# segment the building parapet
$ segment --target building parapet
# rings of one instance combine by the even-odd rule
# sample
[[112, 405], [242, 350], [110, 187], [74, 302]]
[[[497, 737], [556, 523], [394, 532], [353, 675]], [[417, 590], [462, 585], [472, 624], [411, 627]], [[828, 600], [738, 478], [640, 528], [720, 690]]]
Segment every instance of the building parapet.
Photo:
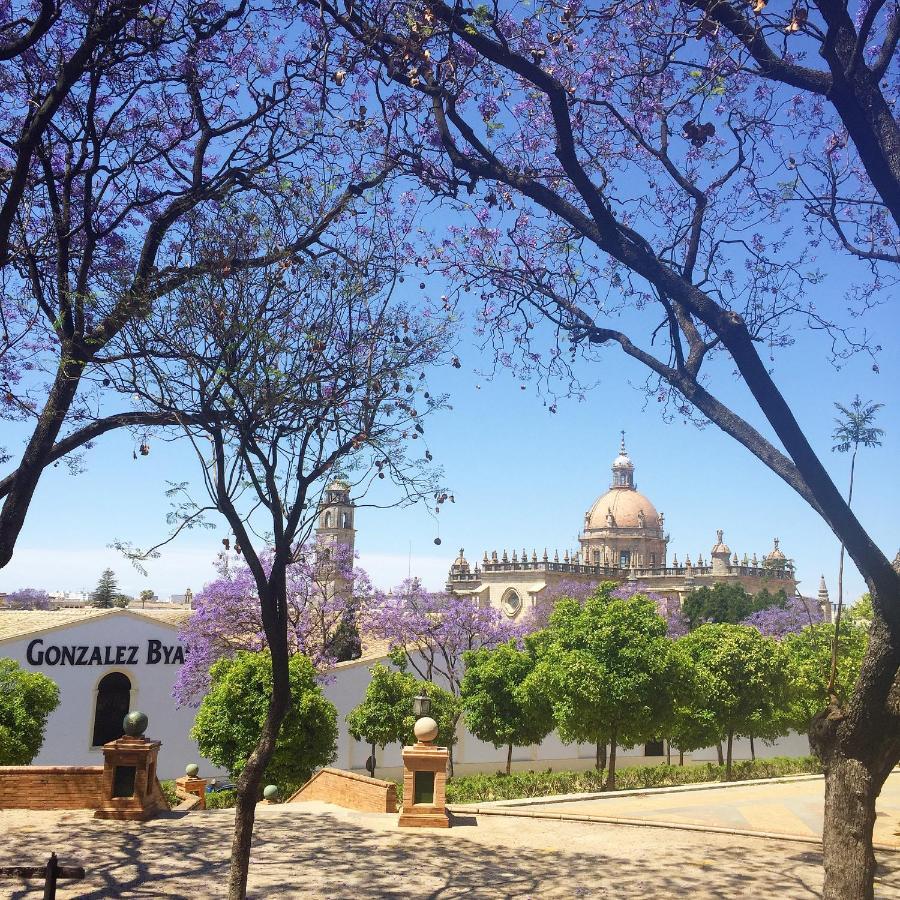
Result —
[[[625, 568], [550, 560], [503, 560], [483, 562], [471, 572], [452, 572], [449, 579], [450, 584], [479, 582], [483, 575], [494, 573], [508, 573], [553, 572], [597, 577], [601, 579], [616, 580], [627, 579], [700, 576], [713, 575], [713, 567], [708, 565], [643, 567]], [[717, 575], [728, 575], [789, 581], [793, 580], [794, 572], [791, 567], [730, 565]]]

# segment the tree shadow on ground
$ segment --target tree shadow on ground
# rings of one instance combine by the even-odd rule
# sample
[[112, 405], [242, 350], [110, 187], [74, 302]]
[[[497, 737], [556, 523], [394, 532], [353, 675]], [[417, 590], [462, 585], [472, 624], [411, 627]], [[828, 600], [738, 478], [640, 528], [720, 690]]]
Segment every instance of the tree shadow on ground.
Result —
[[[249, 896], [255, 898], [397, 898], [414, 896], [434, 900], [480, 900], [484, 898], [729, 898], [816, 898], [821, 890], [821, 853], [796, 845], [648, 828], [547, 821], [529, 831], [521, 820], [481, 818], [475, 827], [426, 832], [392, 827], [392, 819], [349, 813], [321, 813], [290, 806], [268, 808], [258, 818], [251, 860]], [[137, 824], [95, 820], [85, 813], [46, 817], [13, 832], [0, 818], [0, 842], [5, 865], [39, 864], [54, 849], [63, 863], [84, 865], [89, 876], [83, 883], [62, 883], [58, 897], [85, 900], [164, 897], [198, 900], [226, 896], [232, 821], [231, 811], [223, 810]], [[900, 855], [886, 859], [878, 897], [900, 897], [887, 886], [900, 879]], [[0, 884], [0, 895], [17, 899], [41, 896], [41, 882]]]

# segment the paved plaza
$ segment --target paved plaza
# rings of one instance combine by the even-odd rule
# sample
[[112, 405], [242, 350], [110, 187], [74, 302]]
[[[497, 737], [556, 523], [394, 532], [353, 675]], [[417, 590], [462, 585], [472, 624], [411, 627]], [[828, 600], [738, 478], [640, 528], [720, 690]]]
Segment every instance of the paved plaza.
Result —
[[[821, 837], [824, 801], [824, 781], [820, 776], [798, 780], [700, 789], [693, 787], [668, 791], [628, 792], [588, 799], [569, 798], [558, 802], [549, 802], [544, 798], [528, 801], [509, 801], [472, 807], [484, 811], [492, 809], [544, 817], [576, 815], [612, 819], [643, 821], [734, 830], [740, 832], [775, 833], [813, 840]], [[878, 801], [874, 840], [876, 844], [900, 847], [900, 772], [895, 771], [887, 780]]]
[[[497, 898], [751, 898], [816, 898], [821, 890], [821, 854], [816, 846], [762, 838], [655, 828], [498, 816], [464, 817], [455, 828], [442, 832], [396, 829], [396, 816], [350, 812], [319, 803], [259, 807], [248, 892], [252, 898], [428, 898], [434, 900]], [[143, 824], [94, 820], [88, 812], [0, 812], [0, 845], [4, 864], [36, 864], [55, 849], [64, 862], [85, 865], [88, 881], [61, 889], [59, 898], [86, 900], [169, 897], [196, 900], [225, 896], [232, 822], [231, 810], [171, 815]], [[877, 897], [900, 900], [900, 854], [881, 853]], [[8, 882], [0, 885], [0, 896], [14, 898], [40, 897], [39, 885]]]

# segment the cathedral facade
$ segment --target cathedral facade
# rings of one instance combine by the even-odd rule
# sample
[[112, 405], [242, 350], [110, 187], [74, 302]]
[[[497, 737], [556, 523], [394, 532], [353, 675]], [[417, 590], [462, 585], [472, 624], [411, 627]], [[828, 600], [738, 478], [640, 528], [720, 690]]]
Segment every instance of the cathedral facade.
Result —
[[683, 602], [687, 594], [700, 587], [719, 583], [740, 584], [752, 595], [766, 588], [773, 594], [783, 590], [789, 597], [796, 593], [797, 582], [793, 561], [784, 554], [777, 537], [771, 550], [761, 556], [744, 554], [742, 559], [725, 544], [723, 530], [718, 530], [716, 540], [706, 559], [701, 552], [693, 562], [687, 554], [680, 563], [676, 555], [668, 559], [669, 534], [665, 530], [665, 519], [646, 495], [636, 490], [634, 465], [626, 449], [623, 433], [619, 454], [613, 461], [610, 487], [585, 514], [578, 548], [554, 554], [530, 552], [485, 551], [481, 561], [472, 566], [462, 551], [450, 567], [446, 588], [456, 593], [476, 596], [482, 604], [500, 607], [511, 619], [519, 619], [548, 596], [555, 596], [571, 582], [593, 584], [603, 581], [633, 582], [650, 591]]

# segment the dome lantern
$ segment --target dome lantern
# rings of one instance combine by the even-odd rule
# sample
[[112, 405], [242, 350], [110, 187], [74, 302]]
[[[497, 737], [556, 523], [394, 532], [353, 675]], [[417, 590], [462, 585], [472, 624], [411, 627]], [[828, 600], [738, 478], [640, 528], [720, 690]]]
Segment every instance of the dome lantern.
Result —
[[615, 458], [612, 464], [612, 488], [622, 488], [635, 490], [633, 477], [634, 469], [634, 465], [627, 453], [624, 436], [624, 429], [621, 433], [621, 439], [619, 451], [619, 455]]

